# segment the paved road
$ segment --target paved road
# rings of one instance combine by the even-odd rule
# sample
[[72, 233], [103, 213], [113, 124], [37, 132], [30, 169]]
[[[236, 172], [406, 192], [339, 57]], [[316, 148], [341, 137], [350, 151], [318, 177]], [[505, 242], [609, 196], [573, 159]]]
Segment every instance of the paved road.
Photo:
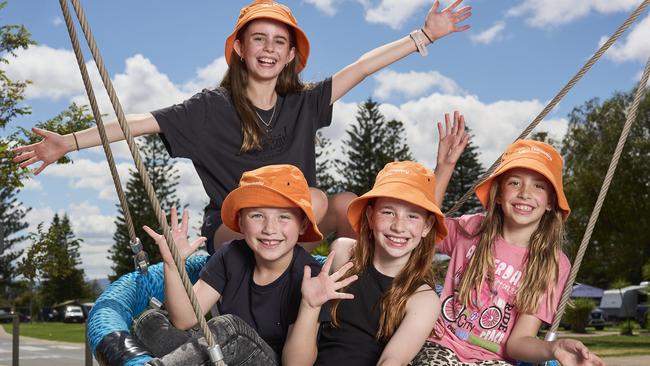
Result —
[[[84, 345], [78, 343], [56, 342], [41, 340], [25, 337], [21, 337], [19, 348], [19, 362], [20, 366], [40, 366], [44, 365], [51, 366], [83, 366], [85, 362], [84, 356], [85, 352]], [[12, 340], [10, 335], [0, 335], [0, 366], [12, 366]], [[98, 365], [95, 360], [94, 365]]]

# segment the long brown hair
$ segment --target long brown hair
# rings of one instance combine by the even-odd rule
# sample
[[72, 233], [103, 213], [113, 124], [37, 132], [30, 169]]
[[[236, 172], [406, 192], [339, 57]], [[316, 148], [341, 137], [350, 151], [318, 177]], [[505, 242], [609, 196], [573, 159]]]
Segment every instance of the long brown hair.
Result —
[[[259, 124], [255, 111], [255, 107], [248, 97], [246, 92], [248, 83], [248, 71], [245, 64], [237, 53], [233, 49], [229, 67], [224, 77], [221, 82], [220, 86], [228, 90], [235, 109], [241, 121], [243, 139], [240, 151], [242, 153], [262, 149], [262, 139], [265, 134], [264, 130]], [[311, 87], [301, 82], [297, 68], [300, 63], [298, 52], [295, 52], [295, 56], [293, 60], [287, 64], [279, 74], [275, 88], [276, 92], [281, 95], [286, 95], [287, 93], [303, 91]], [[290, 27], [286, 27], [290, 35], [290, 46], [295, 48], [295, 36], [293, 31]], [[250, 24], [249, 23], [238, 32], [236, 39], [242, 41], [242, 36]]]
[[[562, 295], [554, 293], [555, 285], [559, 277], [559, 262], [564, 240], [564, 224], [561, 210], [557, 206], [555, 194], [548, 198], [553, 200], [552, 209], [544, 213], [538, 226], [533, 233], [530, 238], [522, 276], [523, 281], [517, 292], [515, 303], [520, 313], [534, 313], [537, 309], [541, 298], [546, 291], [551, 290], [547, 300], [551, 305], [553, 297]], [[487, 210], [485, 218], [479, 227], [476, 233], [463, 233], [467, 236], [480, 236], [477, 247], [459, 284], [459, 301], [466, 306], [478, 299], [485, 278], [490, 286], [494, 280], [494, 247], [497, 236], [502, 235], [504, 218], [501, 206], [496, 203], [496, 199], [500, 193], [502, 176], [495, 178], [490, 190]]]
[[[433, 292], [435, 285], [433, 258], [435, 251], [435, 238], [436, 234], [435, 223], [432, 228], [412, 252], [406, 265], [394, 279], [390, 287], [383, 295], [380, 304], [380, 313], [379, 328], [375, 338], [382, 340], [390, 339], [399, 326], [405, 315], [405, 308], [409, 298], [414, 294], [421, 285], [426, 284], [430, 286]], [[372, 262], [375, 250], [375, 239], [364, 210], [361, 221], [361, 228], [359, 238], [355, 246], [352, 258], [353, 266], [350, 275], [360, 275]], [[338, 326], [336, 314], [340, 300], [332, 300], [331, 312], [332, 324]], [[366, 207], [371, 207], [374, 201], [370, 201]], [[347, 288], [339, 291], [345, 292]]]

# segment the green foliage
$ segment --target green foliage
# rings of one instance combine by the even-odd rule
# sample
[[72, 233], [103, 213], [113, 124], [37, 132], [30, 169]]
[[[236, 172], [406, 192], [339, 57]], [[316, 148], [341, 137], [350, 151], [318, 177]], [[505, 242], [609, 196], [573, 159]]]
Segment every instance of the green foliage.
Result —
[[[26, 236], [18, 234], [28, 226], [23, 220], [29, 209], [22, 206], [17, 197], [21, 185], [20, 181], [25, 175], [25, 171], [11, 161], [12, 156], [9, 148], [11, 139], [0, 138], [0, 298], [7, 300], [13, 299], [15, 287], [14, 278], [18, 275], [13, 262], [22, 254], [22, 250], [15, 249], [15, 245], [25, 240]], [[12, 81], [6, 74], [4, 67], [0, 67], [0, 129], [4, 130], [9, 123], [16, 117], [30, 114], [32, 109], [21, 104], [24, 99], [24, 93], [29, 81]], [[15, 55], [15, 51], [26, 48], [34, 43], [25, 27], [21, 25], [1, 25], [0, 30], [0, 64], [9, 64], [8, 55]], [[0, 4], [0, 12], [7, 4], [3, 0]]]
[[[162, 142], [158, 136], [153, 135], [143, 137], [144, 143], [140, 148], [144, 163], [163, 210], [168, 213], [172, 207], [177, 207], [179, 202], [175, 194], [179, 179], [178, 169], [171, 163], [170, 158]], [[140, 176], [136, 170], [132, 170], [125, 192], [136, 235], [141, 241], [145, 250], [149, 256], [151, 264], [162, 261], [156, 243], [141, 229], [144, 224], [161, 233], [160, 228], [148, 197], [142, 183]], [[119, 214], [115, 222], [116, 231], [113, 237], [114, 243], [109, 250], [113, 273], [109, 278], [112, 282], [121, 276], [134, 270], [134, 266], [130, 242], [131, 242], [124, 214], [120, 206], [118, 204]]]
[[571, 305], [567, 307], [564, 316], [564, 321], [571, 325], [571, 331], [578, 333], [586, 333], [586, 327], [588, 323], [588, 318], [590, 313], [595, 307], [595, 303], [590, 299], [582, 298], [578, 298], [573, 300]]
[[359, 106], [356, 119], [356, 123], [351, 125], [347, 131], [348, 139], [343, 142], [343, 152], [347, 159], [343, 161], [338, 159], [336, 163], [338, 173], [343, 177], [342, 190], [351, 192], [360, 195], [368, 191], [372, 188], [377, 173], [389, 162], [397, 160], [413, 160], [408, 144], [406, 142], [403, 122], [394, 120], [386, 121], [384, 117], [379, 110], [379, 104], [371, 99], [369, 99]]
[[[469, 143], [461, 155], [457, 163], [443, 200], [442, 211], [445, 212], [449, 211], [461, 197], [477, 183], [479, 179], [486, 171], [478, 159], [480, 153], [470, 138]], [[472, 195], [453, 216], [460, 216], [466, 214], [478, 212], [483, 208], [475, 195]], [[470, 129], [466, 127], [467, 134], [471, 133]]]
[[33, 284], [38, 280], [41, 284], [39, 293], [42, 303], [46, 305], [51, 305], [72, 299], [81, 299], [89, 297], [89, 290], [84, 278], [84, 270], [79, 268], [81, 262], [79, 252], [79, 247], [82, 239], [76, 238], [72, 230], [68, 215], [61, 217], [55, 213], [49, 228], [45, 231], [41, 222], [37, 229], [37, 233], [32, 234], [32, 244], [27, 250], [26, 254], [19, 264], [20, 273]]
[[333, 167], [333, 162], [330, 158], [331, 150], [331, 140], [323, 136], [322, 132], [318, 131], [316, 135], [316, 184], [318, 188], [329, 194], [336, 193], [337, 185], [336, 179], [329, 173]]
[[[578, 280], [603, 288], [617, 277], [633, 283], [639, 283], [642, 278], [641, 267], [650, 260], [650, 238], [647, 234], [650, 230], [650, 189], [650, 124], [650, 93], [640, 103], [637, 120], [633, 126], [624, 149], [616, 172], [591, 239], [590, 246], [584, 258]], [[567, 224], [567, 235], [571, 246], [570, 251], [575, 253], [583, 235], [616, 145], [632, 98], [632, 93], [618, 93], [601, 103], [598, 99], [591, 100], [573, 110], [569, 117], [568, 131], [563, 141], [562, 151], [565, 163], [564, 185], [566, 194], [573, 210]]]
[[[30, 81], [13, 81], [8, 78], [3, 68], [0, 68], [0, 128], [5, 128], [10, 121], [17, 116], [26, 115], [31, 113], [31, 108], [27, 106], [22, 106], [21, 103], [24, 99], [24, 91]], [[8, 55], [15, 55], [17, 50], [26, 48], [36, 43], [30, 39], [31, 35], [23, 25], [2, 25], [0, 28], [0, 64], [8, 64], [9, 60], [5, 57]], [[0, 3], [0, 11], [7, 5], [5, 0]]]
[[634, 335], [634, 332], [639, 330], [640, 329], [639, 325], [635, 322], [628, 319], [628, 320], [621, 322], [619, 326], [619, 331], [620, 335], [626, 335], [630, 336]]
[[311, 252], [311, 254], [314, 255], [328, 256], [330, 251], [330, 245], [328, 242], [324, 242], [315, 247]]

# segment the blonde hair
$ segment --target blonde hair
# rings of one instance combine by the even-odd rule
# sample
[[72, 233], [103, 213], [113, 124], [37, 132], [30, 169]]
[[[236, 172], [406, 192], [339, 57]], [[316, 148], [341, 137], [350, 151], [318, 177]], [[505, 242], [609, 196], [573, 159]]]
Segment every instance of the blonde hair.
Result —
[[[561, 210], [557, 206], [555, 195], [549, 198], [553, 201], [552, 209], [544, 213], [538, 226], [530, 237], [527, 256], [524, 260], [524, 269], [522, 275], [522, 282], [517, 292], [515, 303], [520, 313], [533, 313], [537, 310], [540, 301], [545, 292], [550, 291], [547, 301], [549, 306], [556, 295], [554, 289], [559, 277], [559, 263], [564, 241], [564, 224]], [[484, 279], [489, 285], [493, 284], [495, 267], [494, 260], [494, 246], [498, 235], [502, 235], [504, 219], [501, 207], [496, 203], [501, 187], [501, 176], [495, 179], [490, 189], [486, 215], [476, 233], [462, 233], [470, 237], [480, 237], [477, 247], [459, 284], [459, 301], [466, 306], [474, 301], [478, 302], [478, 296], [481, 292]]]
[[[264, 129], [259, 125], [254, 105], [248, 98], [246, 91], [248, 83], [248, 71], [245, 64], [237, 53], [233, 50], [231, 55], [229, 67], [224, 77], [221, 82], [220, 86], [228, 90], [235, 109], [241, 121], [241, 125], [243, 138], [240, 150], [241, 153], [262, 149], [262, 139], [265, 134]], [[313, 86], [301, 82], [297, 70], [300, 63], [300, 54], [296, 52], [293, 60], [287, 64], [279, 74], [275, 88], [276, 92], [281, 95], [286, 95], [287, 93], [298, 92], [309, 89]], [[295, 38], [294, 31], [287, 25], [287, 29], [290, 35], [290, 46], [295, 48]], [[241, 41], [241, 37], [251, 23], [256, 20], [253, 20], [239, 30], [236, 39]]]
[[[435, 289], [435, 281], [433, 259], [435, 252], [435, 240], [436, 232], [435, 223], [430, 231], [412, 252], [406, 265], [393, 280], [391, 285], [382, 297], [379, 309], [380, 313], [379, 326], [376, 336], [378, 340], [386, 340], [390, 339], [399, 326], [405, 315], [406, 302], [417, 290], [423, 284], [429, 285], [431, 289]], [[362, 216], [360, 234], [352, 256], [353, 267], [350, 271], [350, 275], [361, 275], [372, 263], [375, 250], [375, 239], [364, 210]], [[331, 313], [332, 323], [338, 327], [337, 314], [338, 306], [341, 300], [332, 300]], [[366, 207], [372, 206], [373, 202], [371, 200]], [[339, 291], [345, 292], [349, 286]], [[434, 214], [429, 215], [435, 219]]]

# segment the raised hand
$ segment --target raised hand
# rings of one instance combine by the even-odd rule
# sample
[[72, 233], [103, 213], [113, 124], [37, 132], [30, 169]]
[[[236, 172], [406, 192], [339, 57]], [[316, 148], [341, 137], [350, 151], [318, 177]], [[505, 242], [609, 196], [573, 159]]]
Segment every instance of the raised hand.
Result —
[[343, 278], [347, 271], [351, 269], [353, 265], [350, 261], [344, 265], [337, 271], [329, 275], [330, 268], [332, 264], [334, 256], [334, 250], [329, 255], [318, 276], [311, 278], [311, 268], [305, 265], [301, 290], [302, 294], [302, 301], [312, 308], [318, 308], [331, 299], [352, 299], [355, 297], [351, 294], [336, 291], [347, 286], [358, 279], [357, 275], [350, 276], [346, 278]]
[[[190, 243], [187, 237], [189, 221], [189, 215], [187, 210], [183, 211], [182, 221], [180, 227], [178, 224], [177, 208], [172, 208], [170, 217], [171, 231], [172, 237], [183, 262], [188, 256], [189, 256], [196, 251], [201, 244], [207, 240], [205, 237], [199, 237]], [[174, 263], [172, 255], [164, 235], [159, 234], [149, 227], [145, 225], [143, 228], [148, 235], [153, 239], [154, 239], [159, 248], [163, 261], [168, 264]]]
[[60, 159], [68, 152], [68, 148], [62, 135], [52, 132], [34, 127], [31, 131], [44, 138], [38, 143], [17, 147], [12, 150], [15, 156], [12, 160], [16, 163], [20, 163], [20, 167], [26, 167], [42, 160], [42, 164], [33, 172], [37, 175], [50, 164]]
[[553, 355], [563, 366], [606, 366], [605, 362], [592, 352], [583, 344], [579, 341], [571, 339], [561, 339], [554, 342]]
[[440, 5], [439, 0], [436, 0], [427, 15], [423, 29], [427, 36], [432, 40], [440, 38], [450, 33], [463, 31], [469, 28], [469, 25], [458, 26], [458, 24], [471, 16], [471, 6], [464, 6], [459, 9], [456, 9], [463, 0], [457, 0], [440, 12], [438, 10]]
[[453, 169], [467, 145], [469, 141], [469, 136], [465, 130], [465, 125], [464, 116], [457, 111], [454, 111], [453, 118], [453, 124], [450, 120], [450, 116], [447, 112], [445, 115], [445, 125], [444, 130], [441, 122], [437, 123], [439, 135], [439, 139], [437, 161], [437, 167], [447, 166]]

